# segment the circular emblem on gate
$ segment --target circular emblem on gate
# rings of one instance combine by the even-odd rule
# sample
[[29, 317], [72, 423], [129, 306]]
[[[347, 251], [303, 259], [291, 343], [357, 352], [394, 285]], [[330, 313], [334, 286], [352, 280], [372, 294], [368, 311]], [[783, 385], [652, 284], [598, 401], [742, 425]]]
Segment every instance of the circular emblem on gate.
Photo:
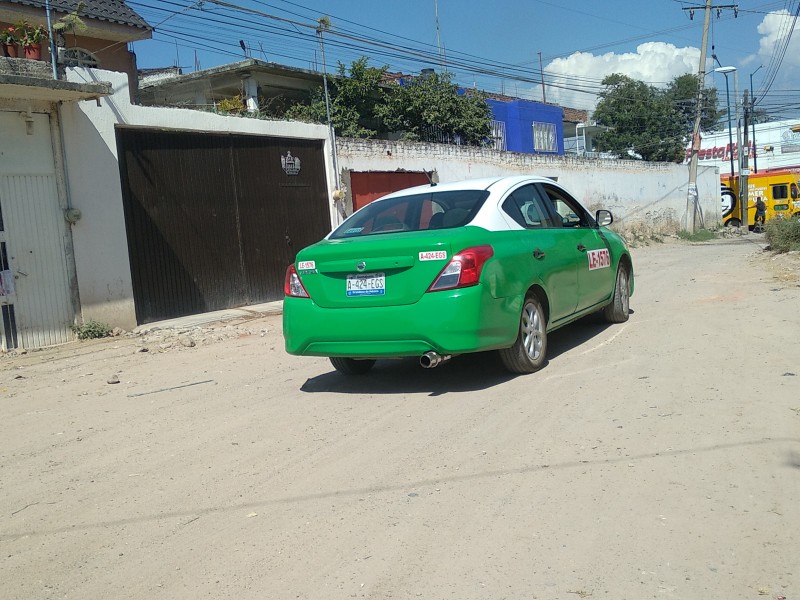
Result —
[[359, 272], [363, 272], [366, 268], [366, 263], [363, 261], [359, 261], [356, 266], [356, 267]]

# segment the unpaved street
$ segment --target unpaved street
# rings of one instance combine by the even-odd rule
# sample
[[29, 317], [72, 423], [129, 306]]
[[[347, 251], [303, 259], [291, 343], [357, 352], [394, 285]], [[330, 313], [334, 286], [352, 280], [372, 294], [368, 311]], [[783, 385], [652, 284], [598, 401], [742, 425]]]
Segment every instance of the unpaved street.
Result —
[[760, 235], [696, 245], [673, 243], [633, 249], [637, 284], [628, 324], [577, 323], [550, 336], [550, 362], [537, 375], [510, 377], [488, 355], [461, 357], [428, 372], [410, 361], [379, 363], [366, 378], [344, 379], [324, 360], [285, 355], [278, 315], [232, 325], [191, 345], [161, 343], [153, 337], [122, 337], [0, 359], [0, 596], [4, 599], [338, 599], [343, 598], [401, 599], [666, 598], [687, 600], [800, 597], [800, 370], [798, 359], [800, 281], [789, 257], [773, 260], [761, 252]]

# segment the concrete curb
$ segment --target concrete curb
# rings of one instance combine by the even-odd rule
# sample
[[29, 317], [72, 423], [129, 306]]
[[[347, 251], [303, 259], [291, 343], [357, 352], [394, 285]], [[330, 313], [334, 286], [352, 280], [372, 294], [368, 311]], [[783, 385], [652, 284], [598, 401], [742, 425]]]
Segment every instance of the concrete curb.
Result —
[[167, 329], [179, 329], [197, 327], [232, 320], [248, 320], [268, 316], [276, 316], [282, 314], [283, 301], [276, 301], [267, 303], [192, 315], [140, 325], [133, 329], [132, 333], [139, 335], [152, 331]]

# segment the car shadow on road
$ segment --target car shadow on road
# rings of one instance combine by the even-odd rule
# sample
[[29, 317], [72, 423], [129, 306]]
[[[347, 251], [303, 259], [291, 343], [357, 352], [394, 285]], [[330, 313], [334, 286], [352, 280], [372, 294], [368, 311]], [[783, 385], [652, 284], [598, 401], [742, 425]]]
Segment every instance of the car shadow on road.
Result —
[[457, 356], [434, 369], [425, 369], [420, 366], [418, 358], [412, 357], [396, 360], [378, 360], [370, 372], [364, 375], [346, 376], [334, 370], [308, 379], [299, 389], [304, 392], [314, 393], [327, 392], [351, 394], [374, 394], [427, 393], [433, 397], [447, 393], [476, 391], [486, 389], [513, 379], [516, 375], [504, 371], [496, 352], [483, 352]]
[[[309, 393], [372, 394], [427, 393], [432, 397], [450, 393], [467, 392], [483, 390], [502, 384], [520, 376], [505, 370], [496, 352], [481, 352], [457, 356], [435, 369], [422, 369], [417, 358], [412, 357], [399, 360], [378, 360], [370, 372], [364, 375], [345, 376], [332, 368], [329, 372], [307, 379], [299, 390]], [[608, 323], [602, 322], [593, 314], [548, 335], [548, 360], [540, 371], [534, 374], [521, 376], [531, 378], [531, 383], [535, 384], [537, 375], [546, 374], [550, 364], [572, 349], [585, 344], [611, 327]]]

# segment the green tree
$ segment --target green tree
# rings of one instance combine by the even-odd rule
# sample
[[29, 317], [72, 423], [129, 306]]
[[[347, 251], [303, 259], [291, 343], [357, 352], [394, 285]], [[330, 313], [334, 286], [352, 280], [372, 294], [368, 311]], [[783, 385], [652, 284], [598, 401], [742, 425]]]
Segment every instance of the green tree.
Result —
[[[385, 83], [387, 66], [376, 68], [367, 66], [368, 58], [362, 57], [347, 68], [340, 62], [338, 74], [329, 80], [329, 92], [331, 107], [331, 118], [336, 134], [347, 137], [371, 138], [391, 132], [401, 132], [405, 140], [458, 142], [466, 144], [482, 144], [490, 135], [491, 111], [482, 92], [460, 90], [453, 82], [451, 74], [432, 74], [411, 78], [399, 85]], [[327, 122], [324, 91], [322, 87], [311, 91], [308, 103], [294, 105], [285, 112], [285, 118], [322, 123]]]
[[[680, 116], [687, 143], [691, 140], [696, 114], [698, 83], [697, 74], [686, 74], [677, 77], [667, 85], [666, 96], [674, 105]], [[725, 113], [717, 110], [718, 104], [717, 89], [713, 88], [704, 88], [703, 95], [701, 118], [701, 131], [711, 131], [717, 128], [721, 118]]]
[[449, 73], [431, 73], [416, 77], [398, 86], [386, 95], [383, 104], [378, 107], [377, 114], [382, 117], [387, 130], [401, 132], [406, 140], [457, 142], [472, 145], [482, 145], [491, 133], [491, 110], [487, 103], [485, 94], [471, 90], [460, 90]]
[[600, 99], [593, 116], [597, 123], [611, 128], [597, 137], [598, 149], [613, 153], [622, 158], [640, 158], [647, 161], [668, 162], [679, 162], [683, 160], [686, 135], [680, 113], [666, 92], [645, 83], [620, 74], [612, 74], [603, 79], [604, 90], [599, 94]]
[[[366, 138], [374, 137], [382, 131], [382, 124], [376, 114], [376, 108], [384, 101], [385, 89], [380, 85], [388, 67], [384, 66], [379, 68], [367, 66], [368, 58], [362, 57], [351, 64], [348, 75], [346, 65], [339, 63], [338, 74], [329, 78], [329, 92], [332, 123], [337, 134], [345, 137]], [[284, 113], [286, 118], [311, 122], [326, 123], [327, 119], [324, 92], [324, 88], [320, 87], [311, 92], [308, 104], [295, 104]]]

